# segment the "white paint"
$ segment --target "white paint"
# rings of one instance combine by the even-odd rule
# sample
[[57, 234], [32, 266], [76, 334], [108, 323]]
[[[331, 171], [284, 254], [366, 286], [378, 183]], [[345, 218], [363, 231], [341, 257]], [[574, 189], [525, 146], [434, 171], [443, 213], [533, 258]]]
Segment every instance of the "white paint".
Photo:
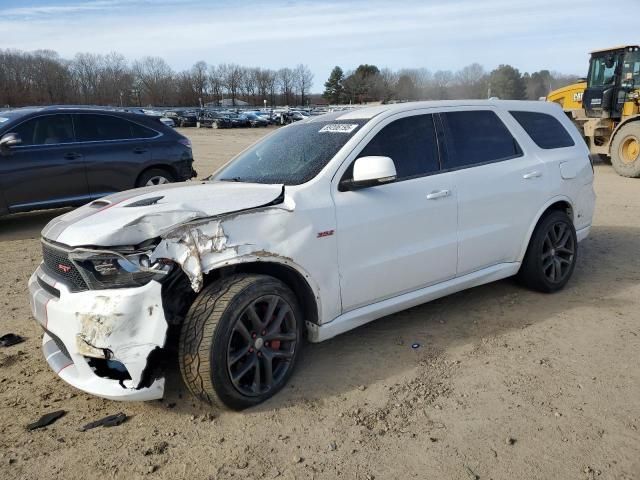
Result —
[[391, 158], [382, 156], [370, 156], [366, 157], [360, 157], [355, 161], [353, 171], [353, 178], [354, 182], [358, 182], [376, 180], [381, 180], [381, 181], [394, 179], [396, 176], [396, 169], [393, 161]]
[[[85, 245], [112, 247], [137, 244], [151, 238], [162, 237], [151, 259], [170, 258], [179, 264], [197, 292], [202, 286], [205, 274], [218, 268], [252, 262], [275, 263], [294, 269], [306, 280], [316, 299], [318, 324], [309, 324], [310, 339], [318, 342], [383, 316], [453, 292], [516, 274], [536, 223], [549, 205], [560, 200], [570, 203], [579, 241], [588, 236], [594, 209], [593, 174], [586, 147], [576, 129], [557, 105], [544, 102], [489, 101], [420, 102], [367, 108], [345, 114], [342, 118], [369, 118], [317, 176], [305, 184], [287, 187], [279, 204], [265, 206], [281, 196], [283, 186], [234, 183], [189, 183], [135, 190], [105, 198], [110, 204], [101, 208], [86, 206], [51, 222], [42, 233], [45, 237], [73, 247]], [[339, 191], [340, 179], [364, 147], [382, 127], [401, 117], [437, 112], [480, 108], [496, 112], [517, 140], [524, 154], [518, 158], [351, 191]], [[34, 316], [48, 315], [52, 330], [72, 352], [79, 332], [92, 333], [87, 324], [96, 314], [109, 316], [115, 309], [95, 303], [98, 296], [111, 296], [126, 320], [140, 327], [137, 336], [126, 339], [119, 333], [97, 331], [92, 346], [99, 339], [108, 340], [112, 349], [138, 372], [150, 347], [163, 345], [166, 320], [160, 315], [140, 320], [140, 306], [160, 302], [160, 291], [154, 281], [145, 287], [76, 293], [65, 292], [61, 299], [43, 306], [41, 290], [31, 291]], [[562, 123], [575, 141], [575, 147], [547, 150], [539, 149], [507, 111], [513, 109], [550, 113]], [[98, 378], [80, 366], [78, 378], [66, 379], [83, 390], [112, 398]], [[165, 197], [151, 206], [128, 208], [128, 204], [156, 196]], [[88, 313], [83, 326], [75, 320], [77, 311]], [[138, 398], [136, 393], [127, 388], [125, 398]], [[332, 230], [334, 235], [317, 235]], [[152, 394], [144, 391], [139, 399]]]

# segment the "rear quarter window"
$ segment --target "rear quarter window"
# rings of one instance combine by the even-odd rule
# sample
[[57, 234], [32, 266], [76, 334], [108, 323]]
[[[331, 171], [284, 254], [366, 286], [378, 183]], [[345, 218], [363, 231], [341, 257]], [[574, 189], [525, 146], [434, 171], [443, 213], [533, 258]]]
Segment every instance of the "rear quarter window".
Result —
[[527, 133], [538, 147], [545, 149], [551, 149], [569, 147], [574, 146], [575, 144], [569, 133], [557, 119], [551, 115], [539, 112], [521, 111], [510, 111], [510, 114], [514, 117]]

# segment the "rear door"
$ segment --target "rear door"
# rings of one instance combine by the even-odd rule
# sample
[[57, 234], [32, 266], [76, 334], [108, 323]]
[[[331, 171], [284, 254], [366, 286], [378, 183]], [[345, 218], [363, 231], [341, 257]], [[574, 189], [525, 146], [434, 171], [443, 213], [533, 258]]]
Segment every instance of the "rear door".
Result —
[[0, 176], [6, 202], [10, 213], [50, 207], [73, 205], [81, 205], [89, 200], [84, 158], [78, 149], [75, 140], [71, 114], [46, 114], [27, 120], [10, 130], [20, 136], [22, 143], [18, 146], [12, 147], [8, 155], [0, 157]]
[[97, 198], [113, 192], [134, 188], [139, 175], [151, 162], [151, 149], [149, 143], [150, 139], [159, 133], [123, 118], [107, 114], [80, 113], [74, 115], [75, 128], [81, 151], [85, 158], [89, 191], [92, 198]]
[[544, 164], [534, 152], [523, 150], [503, 120], [514, 123], [504, 112], [499, 116], [497, 110], [482, 108], [466, 108], [439, 113], [439, 119], [446, 146], [443, 158], [443, 168], [455, 174], [458, 198], [458, 277], [500, 263], [517, 261], [532, 221], [548, 197], [548, 181]]
[[337, 221], [338, 258], [343, 311], [350, 310], [453, 278], [456, 272], [457, 248], [457, 205], [452, 173], [441, 173], [433, 114], [414, 114], [386, 121], [365, 139], [366, 146], [349, 160], [350, 164], [345, 172], [339, 175], [339, 179], [351, 179], [354, 159], [366, 156], [388, 156], [395, 162], [398, 179], [393, 183], [349, 191], [341, 191], [334, 185], [334, 199]]

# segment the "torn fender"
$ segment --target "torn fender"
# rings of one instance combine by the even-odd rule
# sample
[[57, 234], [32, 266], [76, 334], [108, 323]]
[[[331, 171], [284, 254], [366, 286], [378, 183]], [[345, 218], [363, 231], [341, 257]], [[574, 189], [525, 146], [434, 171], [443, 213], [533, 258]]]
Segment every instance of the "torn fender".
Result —
[[[165, 235], [151, 256], [152, 263], [159, 259], [169, 259], [178, 263], [189, 279], [194, 291], [199, 292], [203, 285], [203, 275], [217, 266], [225, 264], [240, 263], [239, 258], [248, 260], [252, 258], [280, 258], [285, 263], [293, 263], [291, 259], [278, 255], [277, 240], [275, 246], [272, 239], [284, 240], [282, 236], [283, 215], [287, 215], [295, 209], [294, 201], [284, 195], [283, 189], [281, 201], [277, 200], [264, 206], [233, 212], [216, 218], [191, 222], [181, 225]], [[280, 230], [280, 235], [271, 235], [267, 233]], [[261, 240], [265, 241], [265, 245], [255, 244]]]

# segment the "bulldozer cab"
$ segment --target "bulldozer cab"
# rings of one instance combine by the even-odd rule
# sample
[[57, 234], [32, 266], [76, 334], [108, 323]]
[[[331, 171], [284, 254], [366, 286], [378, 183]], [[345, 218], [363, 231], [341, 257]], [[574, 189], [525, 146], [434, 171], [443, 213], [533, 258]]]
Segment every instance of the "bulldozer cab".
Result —
[[592, 117], [618, 119], [622, 117], [628, 94], [640, 86], [640, 46], [626, 46], [617, 48], [595, 51], [591, 53], [587, 83], [587, 87], [584, 92], [582, 102], [587, 117]]

